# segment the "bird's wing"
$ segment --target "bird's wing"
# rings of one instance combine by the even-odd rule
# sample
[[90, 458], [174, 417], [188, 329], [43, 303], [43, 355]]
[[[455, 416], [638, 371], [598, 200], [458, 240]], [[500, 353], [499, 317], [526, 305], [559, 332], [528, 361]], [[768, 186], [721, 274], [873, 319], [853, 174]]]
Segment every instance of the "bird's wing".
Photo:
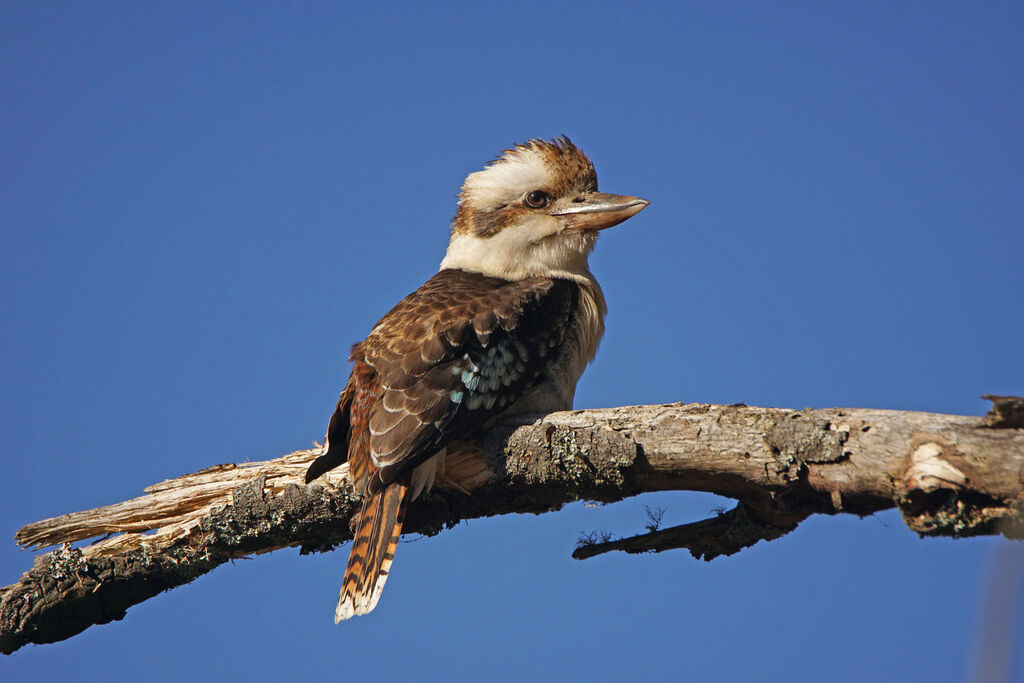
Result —
[[513, 282], [458, 270], [442, 270], [399, 304], [378, 323], [368, 338], [353, 349], [353, 359], [373, 369], [378, 398], [369, 409], [369, 452], [377, 471], [370, 481], [371, 492], [390, 483], [457, 437], [464, 437], [504, 410], [528, 389], [537, 384], [563, 342], [579, 299], [578, 285], [565, 280], [539, 277]]
[[337, 467], [348, 460], [348, 454], [350, 438], [350, 410], [357, 387], [357, 373], [353, 372], [345, 388], [341, 393], [334, 412], [330, 420], [322, 453], [310, 465], [305, 474], [305, 483], [309, 483], [328, 471]]

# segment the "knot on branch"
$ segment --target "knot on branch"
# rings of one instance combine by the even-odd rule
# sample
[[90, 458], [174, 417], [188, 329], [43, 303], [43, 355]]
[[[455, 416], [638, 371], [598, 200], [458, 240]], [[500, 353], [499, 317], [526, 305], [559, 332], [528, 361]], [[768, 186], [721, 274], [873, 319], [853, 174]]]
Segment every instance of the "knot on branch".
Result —
[[850, 453], [845, 446], [852, 427], [846, 422], [838, 423], [816, 416], [806, 416], [798, 412], [787, 415], [777, 421], [766, 433], [766, 441], [772, 452], [776, 456], [775, 473], [787, 481], [797, 480], [808, 464], [817, 464], [838, 462], [848, 457]]
[[526, 430], [517, 423], [511, 423], [503, 429], [494, 429], [485, 440], [483, 450], [494, 473], [490, 484], [521, 491], [531, 499], [537, 499], [538, 487], [552, 486], [566, 499], [610, 500], [621, 499], [624, 490], [629, 488], [629, 473], [641, 456], [641, 447], [627, 430], [616, 429], [607, 425], [580, 427], [555, 423], [549, 420], [531, 422]]
[[923, 535], [936, 535], [967, 536], [997, 533], [1002, 533], [1012, 538], [1020, 538], [1024, 530], [1021, 523], [1021, 499], [1014, 506], [980, 491], [969, 488], [970, 480], [968, 474], [971, 468], [964, 455], [950, 442], [938, 435], [916, 435], [911, 443], [902, 479], [897, 486], [897, 503], [906, 524], [912, 529]]

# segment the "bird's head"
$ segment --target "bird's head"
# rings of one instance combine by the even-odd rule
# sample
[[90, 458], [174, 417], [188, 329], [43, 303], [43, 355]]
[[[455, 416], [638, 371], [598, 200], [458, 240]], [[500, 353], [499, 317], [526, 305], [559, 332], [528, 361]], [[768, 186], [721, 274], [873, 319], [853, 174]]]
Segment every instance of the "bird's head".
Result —
[[550, 141], [535, 139], [515, 146], [480, 171], [469, 174], [462, 187], [447, 252], [440, 268], [457, 268], [512, 280], [533, 276], [569, 276], [588, 275], [587, 258], [595, 243], [598, 231], [618, 224], [642, 210], [649, 202], [640, 198], [598, 192], [596, 172], [588, 157], [565, 136]]

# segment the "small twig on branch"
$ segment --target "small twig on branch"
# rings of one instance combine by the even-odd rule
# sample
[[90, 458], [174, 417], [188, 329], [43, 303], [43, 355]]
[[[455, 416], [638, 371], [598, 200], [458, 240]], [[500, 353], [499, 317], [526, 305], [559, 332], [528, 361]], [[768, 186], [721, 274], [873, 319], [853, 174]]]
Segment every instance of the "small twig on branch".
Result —
[[[602, 540], [577, 549], [578, 558], [614, 549], [636, 552], [682, 547], [707, 560], [789, 532], [811, 513], [867, 515], [891, 507], [899, 508], [908, 527], [922, 534], [961, 536], [999, 533], [1015, 539], [1024, 535], [1024, 432], [1020, 420], [1021, 398], [993, 398], [996, 406], [988, 418], [858, 409], [791, 410], [698, 404], [630, 407], [527, 416], [488, 432], [479, 449], [450, 449], [444, 485], [409, 507], [405, 531], [431, 535], [461, 520], [515, 512], [544, 513], [576, 500], [617, 501], [643, 492], [673, 490], [705, 491], [737, 499], [738, 507], [715, 518], [618, 541]], [[43, 643], [66, 639], [92, 625], [123, 618], [128, 607], [195, 578], [227, 561], [297, 545], [305, 552], [325, 551], [350, 538], [349, 522], [360, 506], [347, 483], [347, 468], [342, 467], [307, 487], [301, 477], [318, 448], [264, 462], [214, 467], [150, 487], [146, 495], [129, 501], [34, 523], [18, 531], [17, 541], [26, 546], [62, 545], [58, 550], [39, 556], [18, 583], [0, 589], [0, 652], [9, 653], [28, 643]], [[66, 544], [111, 534], [115, 535], [77, 550]]]
[[665, 512], [665, 508], [656, 508], [652, 510], [650, 506], [645, 506], [645, 512], [649, 522], [645, 526], [649, 532], [655, 532], [660, 529]]

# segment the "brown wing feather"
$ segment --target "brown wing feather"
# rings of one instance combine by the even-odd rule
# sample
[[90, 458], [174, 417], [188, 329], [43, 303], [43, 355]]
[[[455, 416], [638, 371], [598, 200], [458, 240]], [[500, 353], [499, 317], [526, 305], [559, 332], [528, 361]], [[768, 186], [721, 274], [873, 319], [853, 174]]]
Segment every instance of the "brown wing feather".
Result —
[[562, 344], [578, 295], [578, 286], [567, 281], [539, 277], [513, 282], [457, 270], [445, 270], [437, 274], [384, 317], [359, 347], [361, 358], [378, 373], [383, 397], [370, 412], [370, 448], [378, 476], [371, 486], [382, 486], [407, 471], [457, 437], [463, 437], [506, 408], [519, 395], [542, 378], [544, 366], [552, 360], [550, 350]]
[[[375, 470], [371, 454], [369, 417], [375, 405], [379, 402], [382, 395], [382, 389], [376, 378], [376, 373], [365, 362], [357, 361], [353, 369], [351, 382], [353, 386], [353, 398], [350, 409], [351, 432], [348, 447], [348, 457], [350, 468], [350, 476], [357, 492], [365, 491], [367, 482]], [[353, 347], [354, 354], [357, 347]]]

